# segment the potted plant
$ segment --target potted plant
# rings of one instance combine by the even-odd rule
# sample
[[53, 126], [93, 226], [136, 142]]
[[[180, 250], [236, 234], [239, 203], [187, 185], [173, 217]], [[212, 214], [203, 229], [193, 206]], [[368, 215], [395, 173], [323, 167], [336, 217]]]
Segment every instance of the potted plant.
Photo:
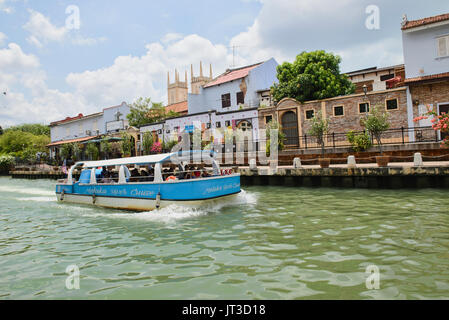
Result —
[[382, 110], [382, 105], [377, 105], [363, 121], [365, 127], [371, 135], [371, 136], [375, 138], [378, 144], [380, 152], [380, 156], [376, 156], [376, 161], [379, 167], [388, 167], [389, 157], [383, 155], [382, 143], [381, 140], [383, 132], [388, 129], [390, 125], [388, 117], [388, 113]]
[[329, 168], [330, 164], [330, 159], [324, 157], [325, 153], [325, 136], [329, 130], [329, 123], [327, 119], [323, 118], [321, 110], [312, 120], [311, 129], [309, 130], [309, 134], [316, 137], [318, 143], [321, 147], [321, 158], [319, 159], [319, 163], [321, 168]]

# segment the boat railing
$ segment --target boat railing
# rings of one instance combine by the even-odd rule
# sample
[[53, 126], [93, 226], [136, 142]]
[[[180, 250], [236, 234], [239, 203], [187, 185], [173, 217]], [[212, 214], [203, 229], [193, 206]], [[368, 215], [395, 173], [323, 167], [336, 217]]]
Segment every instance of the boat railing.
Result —
[[[164, 182], [170, 181], [169, 177], [174, 177], [174, 179], [179, 180], [185, 180], [202, 178], [213, 177], [213, 168], [204, 168], [202, 169], [197, 169], [180, 171], [168, 172], [162, 172], [162, 177]], [[132, 176], [128, 178], [128, 183], [145, 182], [154, 182], [154, 175], [141, 175], [139, 176]], [[97, 184], [104, 184], [119, 183], [119, 177], [115, 175], [113, 177], [97, 178]]]

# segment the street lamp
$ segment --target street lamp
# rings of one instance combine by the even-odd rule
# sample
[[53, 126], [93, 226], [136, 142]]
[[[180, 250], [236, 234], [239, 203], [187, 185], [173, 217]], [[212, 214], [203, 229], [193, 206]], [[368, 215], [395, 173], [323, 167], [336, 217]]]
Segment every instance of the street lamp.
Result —
[[363, 86], [363, 91], [365, 95], [365, 98], [367, 98], [367, 96], [368, 88], [366, 84], [364, 85]]

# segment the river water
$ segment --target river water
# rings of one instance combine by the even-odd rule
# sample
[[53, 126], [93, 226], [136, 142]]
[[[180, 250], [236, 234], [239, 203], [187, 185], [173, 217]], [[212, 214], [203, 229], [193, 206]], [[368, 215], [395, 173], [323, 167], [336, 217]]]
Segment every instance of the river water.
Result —
[[[155, 212], [136, 213], [57, 203], [54, 194], [55, 182], [46, 180], [34, 181], [0, 178], [0, 299], [408, 299], [449, 298], [449, 198], [446, 190], [355, 190], [270, 187], [248, 187], [231, 203], [218, 202], [210, 206], [191, 209], [174, 206]], [[65, 270], [69, 265], [76, 265], [80, 271], [79, 290], [69, 290], [65, 285], [74, 283]]]

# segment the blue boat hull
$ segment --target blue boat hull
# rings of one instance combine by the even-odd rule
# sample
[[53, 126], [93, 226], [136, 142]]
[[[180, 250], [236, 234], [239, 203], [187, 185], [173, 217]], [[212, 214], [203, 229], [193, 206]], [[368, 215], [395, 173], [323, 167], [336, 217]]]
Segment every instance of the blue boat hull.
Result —
[[230, 176], [224, 176], [198, 179], [159, 183], [150, 183], [102, 184], [92, 185], [76, 183], [72, 185], [58, 184], [56, 190], [58, 201], [86, 204], [92, 204], [106, 207], [127, 209], [134, 210], [151, 210], [159, 206], [163, 207], [172, 203], [181, 202], [195, 204], [219, 198], [231, 196], [240, 193], [240, 175], [232, 175]]

